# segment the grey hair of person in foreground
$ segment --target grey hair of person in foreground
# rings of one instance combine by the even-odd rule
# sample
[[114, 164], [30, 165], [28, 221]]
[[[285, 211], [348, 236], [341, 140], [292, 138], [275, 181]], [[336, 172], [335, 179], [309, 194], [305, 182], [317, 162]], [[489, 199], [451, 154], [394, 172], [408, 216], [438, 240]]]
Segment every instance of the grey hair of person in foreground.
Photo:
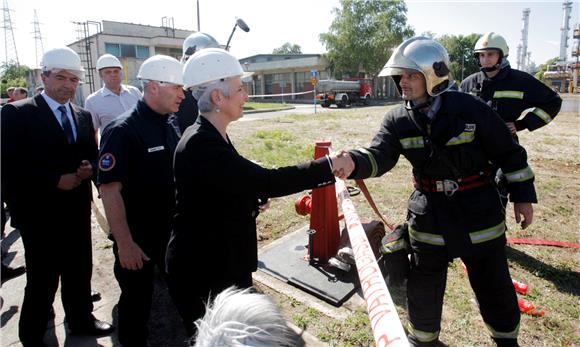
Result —
[[213, 90], [217, 90], [221, 91], [224, 96], [229, 97], [229, 84], [228, 80], [221, 80], [219, 81], [213, 82], [194, 88], [193, 93], [194, 98], [196, 99], [198, 104], [198, 108], [201, 113], [213, 111], [215, 107], [211, 99], [211, 93]]
[[284, 318], [277, 305], [266, 295], [254, 292], [252, 288], [241, 290], [234, 287], [229, 287], [219, 294], [212, 302], [207, 305], [205, 316], [195, 322], [197, 332], [194, 347], [252, 347], [293, 346], [293, 331], [287, 326]]

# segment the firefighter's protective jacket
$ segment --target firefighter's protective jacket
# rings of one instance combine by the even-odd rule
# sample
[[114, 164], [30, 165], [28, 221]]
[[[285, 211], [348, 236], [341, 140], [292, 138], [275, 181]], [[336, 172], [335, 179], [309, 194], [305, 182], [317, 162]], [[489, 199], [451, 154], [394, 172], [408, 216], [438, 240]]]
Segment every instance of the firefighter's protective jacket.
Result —
[[449, 91], [440, 95], [440, 108], [431, 120], [424, 113], [401, 106], [387, 113], [378, 132], [368, 148], [350, 151], [356, 166], [350, 178], [364, 178], [380, 176], [393, 168], [402, 154], [411, 164], [415, 181], [424, 181], [436, 185], [433, 190], [426, 190], [418, 185], [409, 200], [408, 213], [409, 231], [413, 248], [420, 242], [423, 246], [430, 247], [446, 246], [452, 257], [474, 251], [474, 246], [493, 240], [505, 240], [505, 214], [498, 194], [493, 183], [483, 184], [471, 189], [461, 181], [466, 177], [479, 177], [480, 182], [488, 178], [491, 166], [500, 167], [507, 177], [510, 200], [514, 202], [537, 202], [533, 183], [534, 175], [528, 164], [525, 149], [515, 142], [505, 124], [493, 110], [466, 93]]
[[532, 131], [546, 125], [554, 119], [560, 110], [562, 101], [556, 92], [529, 74], [507, 66], [501, 69], [497, 75], [492, 78], [487, 78], [483, 72], [475, 73], [469, 76], [461, 83], [460, 90], [480, 98], [497, 112], [505, 122], [514, 122], [518, 131], [525, 129]]

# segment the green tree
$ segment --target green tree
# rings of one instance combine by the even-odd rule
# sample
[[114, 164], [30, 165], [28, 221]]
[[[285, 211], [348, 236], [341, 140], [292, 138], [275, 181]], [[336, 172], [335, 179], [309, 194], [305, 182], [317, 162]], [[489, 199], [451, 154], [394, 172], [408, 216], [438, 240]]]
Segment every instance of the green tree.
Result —
[[407, 9], [405, 2], [401, 0], [386, 1], [382, 0], [340, 0], [341, 8], [334, 8], [333, 12], [335, 17], [327, 33], [319, 34], [320, 41], [326, 46], [327, 52], [325, 56], [329, 62], [331, 70], [335, 76], [340, 78], [344, 73], [352, 76], [358, 76], [362, 71], [375, 78], [390, 56], [394, 48], [406, 38], [413, 36], [414, 31], [407, 23], [406, 13]]
[[8, 87], [27, 87], [26, 77], [31, 69], [26, 66], [22, 65], [18, 65], [13, 62], [4, 62], [0, 67], [0, 91], [2, 95], [5, 95]]
[[447, 50], [450, 58], [451, 63], [450, 70], [457, 83], [459, 83], [466, 77], [474, 73], [479, 71], [479, 66], [476, 59], [474, 57], [474, 48], [477, 41], [482, 35], [474, 33], [466, 36], [460, 35], [445, 35], [437, 39]]
[[281, 47], [274, 49], [272, 53], [275, 54], [302, 54], [300, 46], [296, 44], [292, 44], [288, 42], [285, 42]]
[[542, 64], [538, 67], [538, 71], [535, 73], [535, 77], [539, 80], [546, 84], [550, 86], [550, 83], [547, 83], [544, 77], [544, 73], [547, 71], [550, 66], [555, 64], [559, 59], [558, 56], [547, 61], [546, 63]]

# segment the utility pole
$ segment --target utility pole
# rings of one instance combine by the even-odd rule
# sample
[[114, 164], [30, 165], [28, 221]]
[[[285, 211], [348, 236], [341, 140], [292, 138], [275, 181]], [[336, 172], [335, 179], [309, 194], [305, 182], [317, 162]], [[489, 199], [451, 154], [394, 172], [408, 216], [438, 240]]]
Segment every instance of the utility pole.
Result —
[[42, 37], [40, 29], [40, 24], [38, 20], [36, 9], [34, 11], [34, 16], [33, 27], [34, 25], [33, 37], [35, 40], [36, 65], [35, 67], [39, 67], [41, 58], [44, 53], [44, 51]]
[[10, 15], [11, 11], [8, 4], [8, 0], [3, 0], [3, 23], [2, 28], [4, 29], [5, 49], [5, 61], [7, 65], [12, 61], [14, 61], [18, 67], [19, 66], [19, 62], [13, 28]]

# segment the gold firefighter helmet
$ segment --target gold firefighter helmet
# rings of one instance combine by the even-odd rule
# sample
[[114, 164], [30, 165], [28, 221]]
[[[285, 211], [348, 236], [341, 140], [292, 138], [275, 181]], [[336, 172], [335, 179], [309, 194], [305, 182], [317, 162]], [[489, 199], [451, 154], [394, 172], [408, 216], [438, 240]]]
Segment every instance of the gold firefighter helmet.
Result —
[[427, 92], [430, 96], [437, 96], [450, 89], [453, 84], [453, 79], [449, 70], [450, 62], [448, 54], [444, 47], [439, 43], [427, 37], [414, 37], [406, 40], [397, 47], [392, 55], [379, 74], [379, 76], [391, 76], [395, 81], [398, 89], [400, 89], [397, 76], [400, 76], [404, 70], [414, 70], [422, 73], [425, 79]]

